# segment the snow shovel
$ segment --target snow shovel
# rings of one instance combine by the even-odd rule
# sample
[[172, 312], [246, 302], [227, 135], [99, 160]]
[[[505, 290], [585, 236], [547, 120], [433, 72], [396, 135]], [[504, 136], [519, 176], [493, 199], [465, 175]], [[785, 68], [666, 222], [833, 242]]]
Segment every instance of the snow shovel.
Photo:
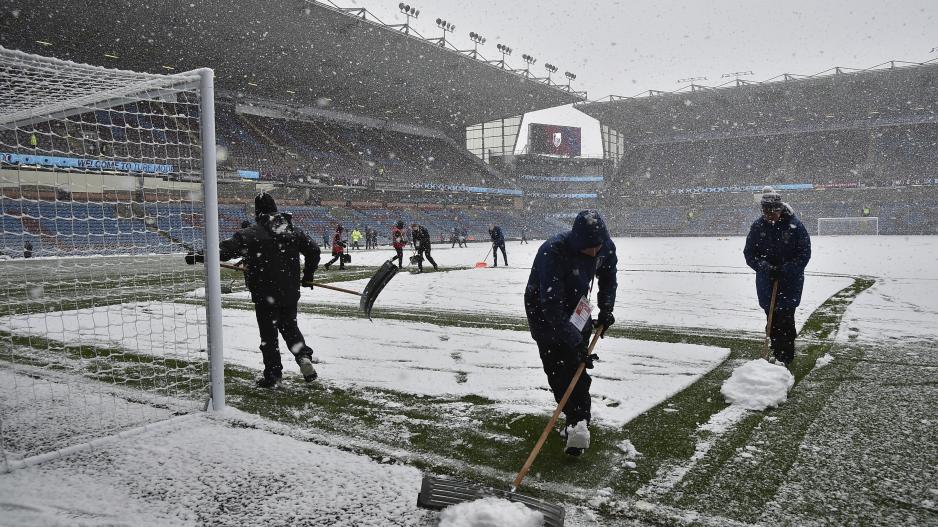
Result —
[[[583, 372], [586, 366], [585, 360], [579, 366], [570, 384], [562, 397], [544, 430], [512, 484], [511, 491], [504, 491], [480, 486], [476, 484], [444, 478], [424, 476], [417, 503], [420, 507], [437, 510], [456, 504], [492, 496], [520, 503], [544, 514], [544, 525], [548, 527], [559, 527], [564, 525], [565, 511], [563, 507], [517, 493], [517, 490], [539, 453]], [[591, 354], [603, 330], [600, 325], [594, 335], [587, 351], [587, 357]]]
[[391, 260], [386, 260], [371, 278], [361, 294], [360, 305], [361, 310], [371, 321], [371, 312], [375, 301], [380, 293], [390, 281], [398, 272], [399, 268], [393, 264]]
[[490, 254], [493, 248], [493, 245], [486, 254], [482, 261], [477, 262], [474, 267], [477, 268], [484, 268], [488, 267], [487, 262], [488, 255]]
[[774, 280], [770, 303], [770, 308], [767, 317], [767, 323], [765, 333], [766, 333], [764, 341], [764, 349], [762, 357], [765, 360], [769, 361], [770, 349], [770, 344], [771, 330], [775, 308], [778, 289], [779, 285], [779, 280]]

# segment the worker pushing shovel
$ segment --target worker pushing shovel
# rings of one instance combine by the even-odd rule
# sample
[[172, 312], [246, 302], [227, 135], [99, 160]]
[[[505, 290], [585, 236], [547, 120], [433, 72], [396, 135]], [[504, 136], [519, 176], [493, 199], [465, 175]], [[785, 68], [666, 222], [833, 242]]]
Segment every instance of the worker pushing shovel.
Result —
[[[573, 457], [583, 455], [590, 445], [590, 376], [584, 371], [593, 367], [593, 350], [598, 340], [614, 322], [613, 312], [617, 285], [616, 277], [617, 259], [615, 246], [610, 238], [604, 222], [597, 211], [587, 210], [579, 213], [570, 231], [550, 238], [541, 245], [534, 260], [524, 296], [526, 312], [531, 334], [537, 345], [548, 382], [558, 404], [548, 425], [513, 483], [512, 492], [491, 492], [491, 494], [522, 503], [545, 514], [547, 525], [562, 525], [563, 509], [516, 493], [561, 412], [565, 415], [566, 422], [561, 431], [565, 452]], [[418, 503], [430, 509], [479, 498], [480, 486], [425, 477]], [[589, 300], [594, 278], [598, 280], [597, 300], [599, 313], [594, 321]], [[590, 335], [595, 328], [591, 343]]]
[[[313, 365], [313, 351], [307, 344], [297, 324], [297, 312], [301, 285], [312, 288], [314, 275], [320, 261], [320, 247], [303, 232], [292, 224], [292, 216], [288, 213], [278, 213], [275, 201], [269, 194], [262, 192], [255, 197], [255, 223], [235, 233], [233, 237], [220, 243], [220, 261], [242, 258], [243, 267], [233, 267], [245, 271], [245, 281], [254, 304], [260, 337], [260, 347], [264, 364], [263, 376], [256, 383], [263, 388], [275, 388], [283, 378], [278, 333], [282, 336], [300, 368], [306, 382], [314, 381], [318, 375]], [[386, 263], [373, 278], [362, 297], [363, 312], [369, 313], [376, 296], [397, 270], [392, 264]], [[190, 250], [185, 259], [189, 265], [204, 261], [203, 254]], [[301, 280], [299, 256], [302, 252], [305, 260]]]
[[[796, 335], [795, 312], [800, 303], [804, 284], [804, 270], [811, 258], [811, 242], [807, 231], [788, 204], [782, 202], [781, 196], [770, 187], [766, 187], [760, 200], [762, 214], [752, 225], [746, 240], [744, 255], [747, 263], [756, 273], [756, 287], [760, 305], [767, 315], [766, 338], [770, 345], [773, 358], [787, 366], [794, 360]], [[764, 356], [769, 359], [767, 351]]]

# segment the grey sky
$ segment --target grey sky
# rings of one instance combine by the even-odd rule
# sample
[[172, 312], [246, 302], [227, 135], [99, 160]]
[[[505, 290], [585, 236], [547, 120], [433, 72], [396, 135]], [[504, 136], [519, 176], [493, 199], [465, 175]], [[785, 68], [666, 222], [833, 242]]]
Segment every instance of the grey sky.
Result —
[[[561, 68], [555, 79], [568, 70], [578, 74], [574, 87], [588, 90], [591, 100], [611, 94], [630, 95], [650, 89], [671, 91], [682, 86], [677, 79], [706, 76], [705, 84], [719, 84], [723, 73], [750, 70], [755, 74], [748, 79], [761, 81], [782, 73], [814, 74], [834, 66], [867, 67], [892, 59], [921, 62], [938, 56], [932, 49], [938, 46], [938, 1], [828, 0], [774, 2], [768, 1], [622, 1], [608, 0], [588, 2], [548, 0], [536, 1], [486, 0], [406, 0], [422, 12], [413, 26], [425, 36], [440, 36], [434, 21], [438, 16], [458, 25], [452, 39], [463, 48], [471, 48], [467, 32], [474, 31], [489, 39], [480, 50], [488, 57], [500, 58], [494, 46], [499, 42], [515, 48], [509, 63], [522, 67], [521, 54], [528, 53], [539, 59], [534, 68], [539, 75], [544, 75], [543, 63], [550, 62]], [[387, 22], [404, 22], [395, 0], [336, 0], [337, 5], [366, 7]]]

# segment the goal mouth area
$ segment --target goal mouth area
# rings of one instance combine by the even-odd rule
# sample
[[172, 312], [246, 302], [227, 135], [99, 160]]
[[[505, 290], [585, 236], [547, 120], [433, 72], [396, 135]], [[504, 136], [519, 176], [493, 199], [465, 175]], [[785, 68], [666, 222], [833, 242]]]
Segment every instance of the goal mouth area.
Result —
[[864, 216], [858, 217], [818, 218], [816, 234], [820, 236], [853, 235], [880, 235], [879, 218], [874, 216]]

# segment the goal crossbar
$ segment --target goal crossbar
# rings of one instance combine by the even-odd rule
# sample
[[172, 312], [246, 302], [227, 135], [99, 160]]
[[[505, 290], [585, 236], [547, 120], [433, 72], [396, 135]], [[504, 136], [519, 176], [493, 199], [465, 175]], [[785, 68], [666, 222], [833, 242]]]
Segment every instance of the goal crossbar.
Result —
[[[26, 74], [57, 75], [66, 69], [89, 78], [99, 79], [105, 74], [113, 76], [119, 73], [109, 89], [102, 90], [99, 85], [87, 84], [65, 94], [48, 94], [24, 93], [22, 98], [8, 98], [0, 108], [0, 129], [13, 129], [49, 120], [59, 119], [87, 112], [89, 108], [106, 109], [139, 100], [135, 95], [146, 94], [149, 99], [166, 97], [183, 91], [198, 89], [203, 69], [171, 75], [157, 75], [110, 69], [53, 58], [39, 57], [0, 46], [0, 66], [19, 68]], [[11, 110], [4, 114], [4, 109]]]

